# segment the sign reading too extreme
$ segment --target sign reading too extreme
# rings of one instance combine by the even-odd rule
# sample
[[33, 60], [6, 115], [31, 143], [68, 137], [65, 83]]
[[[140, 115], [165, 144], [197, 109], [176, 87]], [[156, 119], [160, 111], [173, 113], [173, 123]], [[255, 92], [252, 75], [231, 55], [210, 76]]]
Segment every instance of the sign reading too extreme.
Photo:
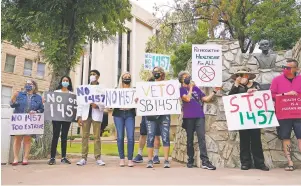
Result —
[[76, 91], [77, 97], [77, 101], [78, 105], [82, 105], [94, 103], [97, 104], [105, 104], [105, 90], [102, 85], [84, 85], [77, 87]]
[[11, 126], [10, 135], [26, 135], [39, 134], [43, 134], [44, 132], [44, 114], [13, 114], [11, 120]]
[[179, 85], [178, 81], [174, 80], [169, 81], [151, 82], [140, 82], [136, 83], [136, 97], [139, 99], [137, 107], [137, 115], [140, 116], [160, 115], [177, 114], [181, 114], [181, 107], [179, 98], [180, 96], [179, 89]]
[[299, 96], [277, 96], [276, 99], [276, 115], [278, 119], [301, 119], [301, 95], [297, 95]]
[[273, 103], [271, 93], [270, 91], [258, 91], [251, 94], [248, 93], [232, 95], [223, 97], [223, 101], [227, 120], [228, 130], [232, 131], [233, 130], [239, 130], [261, 128], [273, 127], [280, 126], [276, 117]]
[[136, 90], [132, 88], [121, 88], [119, 89], [106, 89], [106, 107], [111, 108], [136, 108], [136, 106], [134, 98]]

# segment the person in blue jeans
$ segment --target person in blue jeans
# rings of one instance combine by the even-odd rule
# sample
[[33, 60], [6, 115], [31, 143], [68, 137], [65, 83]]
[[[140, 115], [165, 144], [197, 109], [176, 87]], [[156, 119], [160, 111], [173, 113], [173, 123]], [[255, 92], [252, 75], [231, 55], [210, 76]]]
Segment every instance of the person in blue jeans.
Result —
[[[159, 115], [155, 116], [146, 116], [147, 134], [148, 159], [147, 168], [153, 168], [153, 163], [154, 165], [153, 158], [153, 152], [155, 137], [156, 130], [159, 126], [160, 129], [163, 146], [164, 158], [164, 168], [170, 168], [170, 163], [168, 159], [169, 155], [170, 145], [170, 141], [169, 137], [170, 133], [170, 115]], [[164, 81], [165, 79], [165, 73], [162, 67], [155, 67], [153, 70], [153, 75], [155, 79], [155, 81]]]
[[[135, 119], [136, 113], [135, 108], [128, 109], [116, 108], [113, 111], [113, 117], [115, 125], [117, 132], [117, 141], [118, 149], [120, 160], [120, 166], [123, 167], [125, 166], [124, 144], [124, 133], [126, 128], [127, 138], [127, 146], [128, 160], [128, 164], [129, 168], [134, 166], [132, 159], [133, 159], [134, 143], [135, 143], [134, 139]], [[119, 88], [130, 88], [131, 86], [131, 77], [130, 73], [127, 72], [121, 75], [119, 82]]]

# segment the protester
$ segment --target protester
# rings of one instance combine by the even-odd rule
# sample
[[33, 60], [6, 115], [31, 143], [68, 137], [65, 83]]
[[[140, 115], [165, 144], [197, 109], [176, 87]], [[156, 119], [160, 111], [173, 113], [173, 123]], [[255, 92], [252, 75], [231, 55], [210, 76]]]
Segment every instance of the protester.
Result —
[[[153, 163], [154, 165], [153, 158], [153, 152], [155, 136], [155, 132], [158, 126], [160, 129], [160, 131], [162, 139], [164, 155], [165, 160], [164, 161], [164, 168], [170, 168], [170, 163], [168, 159], [169, 155], [170, 143], [169, 135], [170, 127], [170, 115], [159, 115], [157, 116], [146, 116], [147, 132], [147, 139], [148, 155], [148, 159], [147, 168], [153, 168]], [[163, 68], [159, 67], [155, 67], [153, 70], [153, 75], [155, 79], [155, 81], [161, 81], [165, 80], [165, 74]]]
[[203, 105], [202, 102], [209, 102], [213, 97], [216, 93], [217, 90], [214, 90], [209, 96], [205, 96], [205, 94], [191, 81], [191, 77], [188, 71], [181, 71], [178, 75], [178, 79], [181, 84], [180, 93], [181, 98], [183, 102], [183, 122], [182, 127], [186, 130], [187, 138], [187, 150], [188, 160], [187, 167], [192, 169], [194, 162], [194, 132], [198, 133], [197, 134], [200, 152], [200, 157], [202, 161], [202, 168], [210, 170], [215, 170], [216, 168], [209, 160], [207, 153], [206, 143], [205, 138], [205, 117], [203, 109]]
[[[33, 114], [42, 113], [44, 112], [44, 108], [41, 96], [37, 94], [38, 90], [38, 86], [36, 82], [32, 80], [27, 80], [25, 86], [25, 91], [23, 92], [17, 92], [12, 96], [10, 104], [13, 109], [14, 107], [14, 113], [26, 113]], [[27, 135], [15, 135], [14, 138], [13, 150], [14, 154], [14, 160], [12, 164], [14, 166], [18, 165], [19, 160], [18, 160], [22, 139], [23, 138], [24, 149], [24, 153], [22, 165], [28, 165], [28, 160], [31, 147], [31, 137], [33, 136]]]
[[[135, 120], [136, 112], [135, 108], [127, 109], [119, 108], [115, 108], [113, 111], [113, 116], [115, 125], [117, 132], [117, 142], [120, 160], [120, 166], [123, 167], [125, 166], [124, 144], [124, 133], [126, 128], [127, 140], [127, 145], [128, 165], [129, 167], [133, 167], [134, 165], [132, 160], [133, 156], [134, 146], [135, 141], [134, 140]], [[131, 88], [131, 76], [129, 72], [125, 72], [127, 73], [122, 74], [119, 81], [119, 87], [117, 88]]]
[[[86, 164], [89, 149], [89, 140], [91, 124], [93, 125], [94, 147], [94, 154], [96, 161], [97, 165], [104, 166], [105, 162], [101, 160], [101, 144], [100, 135], [101, 123], [103, 119], [104, 106], [100, 104], [96, 104], [92, 103], [89, 105], [78, 105], [77, 112], [78, 125], [82, 127], [82, 158], [78, 163], [77, 161], [77, 165], [82, 166]], [[98, 70], [91, 70], [90, 73], [90, 85], [95, 85], [93, 86], [99, 85], [98, 81], [100, 74]]]
[[[255, 168], [260, 169], [264, 171], [269, 171], [269, 169], [264, 163], [264, 158], [261, 140], [261, 134], [260, 129], [249, 129], [245, 130], [239, 130], [240, 142], [240, 152], [241, 170], [247, 170], [252, 167], [252, 163], [251, 152], [253, 157]], [[236, 81], [230, 90], [229, 95], [244, 93], [251, 93], [255, 91], [260, 90], [260, 84], [252, 80], [256, 78], [255, 74], [251, 73], [250, 69], [246, 67], [243, 67], [230, 77]]]
[[[140, 125], [140, 129], [139, 146], [138, 153], [136, 157], [135, 157], [133, 161], [136, 163], [141, 163], [143, 162], [143, 158], [142, 153], [143, 155], [143, 149], [145, 145], [147, 136], [147, 130], [146, 121], [146, 117], [142, 115], [142, 119]], [[155, 134], [154, 147], [154, 154], [153, 163], [156, 164], [160, 164], [159, 156], [160, 140], [160, 128], [158, 127], [157, 126]], [[154, 81], [156, 80], [152, 77], [147, 81]]]
[[[71, 162], [67, 159], [66, 155], [67, 145], [67, 138], [71, 122], [61, 121], [52, 121], [53, 129], [53, 135], [51, 147], [51, 155], [50, 159], [48, 163], [49, 165], [53, 165], [56, 164], [55, 158], [57, 149], [58, 139], [60, 135], [60, 131], [61, 133], [61, 152], [62, 156], [61, 163], [67, 164], [71, 164]], [[63, 93], [72, 94], [73, 92], [73, 88], [71, 78], [68, 76], [63, 76], [61, 79], [59, 84], [57, 88], [54, 92], [59, 92]]]
[[[284, 96], [286, 95], [297, 96], [301, 94], [301, 75], [297, 73], [299, 69], [298, 66], [298, 62], [293, 59], [288, 59], [286, 65], [282, 67], [284, 73], [276, 77], [272, 81], [272, 83], [270, 88], [272, 95], [274, 99], [278, 96]], [[294, 119], [288, 118], [279, 120], [280, 129], [278, 134], [283, 141], [283, 150], [288, 160], [288, 164], [285, 168], [286, 171], [291, 171], [295, 170], [291, 155], [291, 135], [292, 130], [294, 130], [295, 135], [298, 140], [299, 151], [301, 152], [301, 115], [299, 119]]]

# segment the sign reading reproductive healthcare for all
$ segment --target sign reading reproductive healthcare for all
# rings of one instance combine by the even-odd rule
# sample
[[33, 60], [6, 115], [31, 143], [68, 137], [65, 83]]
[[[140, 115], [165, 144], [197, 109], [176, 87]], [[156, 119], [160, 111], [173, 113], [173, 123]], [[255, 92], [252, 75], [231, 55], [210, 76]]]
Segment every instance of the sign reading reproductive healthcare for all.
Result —
[[146, 53], [145, 55], [145, 59], [144, 68], [146, 70], [150, 70], [151, 72], [154, 68], [159, 66], [163, 68], [165, 72], [166, 71], [169, 71], [170, 67], [170, 57], [169, 55], [157, 54], [150, 53]]
[[163, 115], [176, 114], [181, 114], [180, 96], [179, 89], [179, 85], [178, 81], [174, 80], [169, 81], [151, 82], [140, 82], [136, 83], [136, 97], [138, 98], [137, 113], [138, 116]]
[[54, 92], [46, 92], [45, 94], [45, 98], [46, 100], [44, 108], [46, 109], [44, 110], [45, 116], [45, 120], [64, 121], [70, 122], [75, 121], [77, 105], [76, 95], [68, 93]]
[[77, 87], [76, 91], [77, 97], [77, 104], [79, 105], [92, 104], [90, 103], [101, 104], [105, 104], [105, 90], [104, 86], [100, 85], [83, 85], [78, 87]]
[[105, 93], [106, 101], [106, 107], [111, 108], [136, 108], [135, 99], [135, 94], [136, 90], [132, 88], [122, 88], [118, 89], [106, 89], [106, 95]]
[[11, 124], [10, 135], [26, 135], [39, 134], [43, 134], [44, 132], [44, 114], [31, 114], [33, 115], [27, 114], [13, 114], [11, 120]]
[[204, 87], [221, 87], [222, 85], [222, 46], [220, 45], [198, 45], [194, 44], [193, 46], [192, 44], [192, 79], [195, 81], [196, 85]]
[[277, 96], [276, 99], [276, 114], [278, 119], [301, 119], [301, 96], [300, 94], [297, 96]]
[[224, 105], [227, 122], [229, 132], [230, 131], [235, 130], [239, 130], [261, 128], [273, 127], [280, 126], [276, 117], [273, 103], [271, 93], [270, 91], [258, 91], [251, 94], [247, 93], [241, 94], [237, 94], [223, 97], [223, 101]]

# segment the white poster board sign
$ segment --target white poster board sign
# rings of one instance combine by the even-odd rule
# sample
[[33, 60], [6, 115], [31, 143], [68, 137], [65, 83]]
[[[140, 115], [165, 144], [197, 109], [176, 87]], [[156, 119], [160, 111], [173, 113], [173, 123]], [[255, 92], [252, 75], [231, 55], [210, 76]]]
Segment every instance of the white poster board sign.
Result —
[[138, 98], [137, 113], [138, 116], [163, 115], [176, 114], [181, 114], [180, 94], [179, 90], [180, 86], [179, 82], [175, 80], [169, 80], [171, 81], [149, 82], [140, 82], [136, 83], [136, 97]]
[[168, 55], [158, 54], [150, 53], [146, 53], [145, 56], [144, 70], [148, 70], [152, 71], [155, 67], [161, 67], [165, 70], [163, 71], [169, 71], [170, 67], [170, 56]]
[[101, 104], [105, 104], [105, 89], [103, 85], [84, 85], [77, 87], [76, 91], [77, 99], [77, 104], [79, 105], [92, 104], [90, 103]]
[[220, 45], [210, 45], [212, 44], [200, 45], [196, 44], [192, 45], [192, 78], [195, 82], [197, 86], [208, 87], [222, 87], [222, 46]]
[[229, 131], [236, 130], [252, 129], [261, 128], [275, 127], [279, 126], [278, 120], [275, 115], [274, 104], [273, 104], [271, 92], [269, 91], [258, 91], [251, 94], [247, 93], [241, 94], [237, 94], [223, 97], [223, 101], [224, 105], [227, 122], [228, 128]]
[[13, 114], [11, 118], [10, 136], [11, 135], [26, 135], [39, 134], [43, 134], [44, 132], [44, 114], [31, 114], [33, 115], [27, 114]]
[[106, 96], [106, 107], [109, 108], [136, 108], [135, 99], [135, 95], [136, 89], [132, 88], [120, 88], [118, 89], [106, 89], [105, 98]]

